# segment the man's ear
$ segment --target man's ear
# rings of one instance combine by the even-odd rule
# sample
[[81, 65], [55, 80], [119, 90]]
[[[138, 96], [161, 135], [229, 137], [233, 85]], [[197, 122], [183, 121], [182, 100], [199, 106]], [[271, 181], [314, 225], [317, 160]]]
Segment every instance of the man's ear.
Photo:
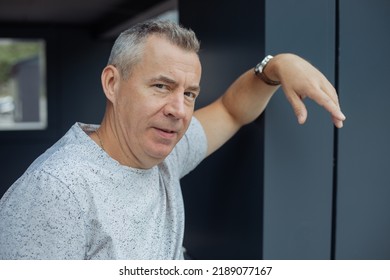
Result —
[[107, 65], [103, 70], [101, 75], [101, 79], [102, 87], [107, 99], [114, 103], [116, 96], [116, 92], [119, 86], [120, 80], [120, 75], [118, 70], [115, 66], [111, 65]]

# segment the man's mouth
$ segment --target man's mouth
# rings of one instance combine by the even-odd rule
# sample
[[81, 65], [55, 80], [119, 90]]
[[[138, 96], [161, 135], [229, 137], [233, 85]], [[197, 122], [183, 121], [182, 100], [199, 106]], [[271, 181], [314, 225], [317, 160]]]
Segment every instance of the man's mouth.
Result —
[[175, 131], [167, 129], [158, 129], [160, 130], [167, 133], [177, 133]]
[[166, 139], [171, 139], [176, 136], [176, 135], [178, 132], [177, 130], [173, 130], [168, 128], [161, 128], [155, 127], [155, 128], [158, 132], [159, 136]]

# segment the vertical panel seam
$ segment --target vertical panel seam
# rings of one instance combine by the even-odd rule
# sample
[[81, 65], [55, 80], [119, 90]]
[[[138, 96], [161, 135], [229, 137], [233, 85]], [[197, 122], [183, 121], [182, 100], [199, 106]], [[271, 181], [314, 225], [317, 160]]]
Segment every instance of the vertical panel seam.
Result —
[[[338, 129], [334, 126], [333, 143], [333, 167], [332, 190], [332, 199], [331, 230], [331, 241], [330, 256], [331, 260], [336, 260], [336, 249], [337, 227], [337, 204], [338, 182], [338, 143], [339, 133]], [[339, 65], [340, 45], [339, 38], [340, 40], [340, 35], [339, 31], [340, 27], [340, 21], [339, 0], [335, 0], [335, 59], [334, 63], [335, 83], [335, 88], [339, 95]]]

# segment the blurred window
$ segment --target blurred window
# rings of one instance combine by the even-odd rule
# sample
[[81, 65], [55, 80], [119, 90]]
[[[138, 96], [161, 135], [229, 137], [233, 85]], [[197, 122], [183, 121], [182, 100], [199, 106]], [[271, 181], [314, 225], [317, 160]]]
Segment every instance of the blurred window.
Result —
[[38, 39], [18, 39], [0, 38], [0, 130], [41, 130], [46, 128], [47, 124], [46, 77], [45, 62], [45, 41]]

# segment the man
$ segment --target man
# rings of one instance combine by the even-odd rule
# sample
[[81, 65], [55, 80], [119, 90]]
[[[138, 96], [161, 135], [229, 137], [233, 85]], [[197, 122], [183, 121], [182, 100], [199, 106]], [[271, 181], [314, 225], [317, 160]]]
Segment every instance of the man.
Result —
[[198, 56], [199, 44], [193, 32], [168, 22], [152, 21], [139, 24], [120, 35], [113, 47], [108, 63], [101, 75], [102, 86], [107, 99], [106, 111], [100, 126], [76, 123], [63, 137], [32, 164], [21, 178], [13, 184], [1, 200], [0, 207], [0, 259], [183, 259], [182, 245], [184, 228], [184, 209], [180, 185], [180, 179], [198, 165], [202, 160], [220, 147], [244, 125], [256, 119], [262, 112], [280, 83], [297, 116], [299, 124], [305, 122], [307, 113], [301, 98], [310, 97], [329, 111], [336, 126], [341, 128], [345, 118], [340, 109], [335, 90], [322, 74], [303, 59], [291, 54], [268, 57], [254, 69], [249, 70], [236, 80], [220, 98], [208, 106], [194, 112], [194, 103], [200, 91], [201, 65]]

